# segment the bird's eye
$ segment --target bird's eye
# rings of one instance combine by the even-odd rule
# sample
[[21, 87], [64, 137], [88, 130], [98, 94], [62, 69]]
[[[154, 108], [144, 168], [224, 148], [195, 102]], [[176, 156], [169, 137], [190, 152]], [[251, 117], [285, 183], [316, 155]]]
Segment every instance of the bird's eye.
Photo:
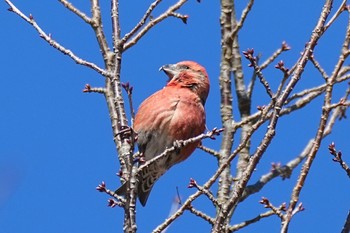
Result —
[[181, 68], [186, 69], [190, 69], [190, 67], [186, 65], [182, 65], [184, 66]]

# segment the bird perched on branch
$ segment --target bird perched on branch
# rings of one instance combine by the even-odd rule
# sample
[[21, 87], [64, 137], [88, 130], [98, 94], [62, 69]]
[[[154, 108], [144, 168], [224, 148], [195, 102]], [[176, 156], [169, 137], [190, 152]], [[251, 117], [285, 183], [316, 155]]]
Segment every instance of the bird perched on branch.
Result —
[[[185, 140], [199, 135], [205, 131], [205, 112], [204, 107], [209, 91], [210, 84], [206, 70], [202, 66], [195, 62], [191, 61], [183, 61], [176, 64], [164, 65], [159, 69], [165, 72], [169, 79], [168, 83], [164, 88], [147, 98], [140, 106], [134, 121], [134, 130], [138, 136], [137, 141], [140, 155], [143, 162], [148, 161], [164, 152], [165, 149], [173, 146], [176, 140]], [[150, 193], [155, 182], [170, 168], [174, 165], [188, 158], [196, 148], [199, 142], [195, 142], [187, 145], [164, 156], [160, 159], [143, 168], [138, 175], [137, 194], [142, 205], [145, 206]], [[115, 192], [120, 195], [125, 195], [127, 182]]]

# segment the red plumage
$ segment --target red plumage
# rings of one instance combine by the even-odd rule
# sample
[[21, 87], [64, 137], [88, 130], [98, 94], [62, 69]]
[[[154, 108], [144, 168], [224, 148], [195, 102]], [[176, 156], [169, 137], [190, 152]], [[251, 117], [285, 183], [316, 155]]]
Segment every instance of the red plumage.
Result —
[[[134, 125], [134, 129], [138, 136], [137, 140], [139, 151], [146, 161], [151, 159], [162, 153], [165, 149], [173, 146], [174, 141], [179, 140], [185, 140], [196, 136], [204, 132], [205, 128], [205, 116], [204, 105], [209, 92], [209, 81], [208, 76], [204, 68], [195, 62], [191, 61], [185, 61], [172, 65], [165, 65], [160, 68], [168, 75], [169, 81], [163, 89], [155, 93], [146, 99], [140, 106], [135, 118]], [[146, 168], [139, 174], [138, 181], [138, 196], [143, 207], [146, 203], [151, 190], [156, 180], [166, 172], [173, 165], [182, 161], [189, 157], [196, 148], [199, 143], [192, 143], [176, 151], [169, 154]], [[121, 188], [117, 190], [117, 193], [123, 195], [126, 189], [124, 184]]]

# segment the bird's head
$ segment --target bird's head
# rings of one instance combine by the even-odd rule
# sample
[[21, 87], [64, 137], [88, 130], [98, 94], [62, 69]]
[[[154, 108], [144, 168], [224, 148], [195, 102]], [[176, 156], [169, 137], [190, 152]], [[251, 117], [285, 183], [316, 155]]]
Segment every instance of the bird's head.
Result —
[[169, 78], [167, 86], [178, 86], [182, 88], [188, 88], [199, 96], [202, 101], [203, 105], [204, 105], [208, 95], [210, 86], [209, 79], [206, 71], [204, 67], [195, 62], [191, 61], [184, 61], [174, 64], [164, 65], [159, 70], [163, 70]]

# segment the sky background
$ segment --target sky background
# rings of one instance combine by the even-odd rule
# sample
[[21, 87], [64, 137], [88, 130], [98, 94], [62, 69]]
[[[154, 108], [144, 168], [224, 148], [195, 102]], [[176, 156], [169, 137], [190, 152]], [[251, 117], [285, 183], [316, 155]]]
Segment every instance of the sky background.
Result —
[[[8, 7], [3, 0], [0, 5], [0, 23], [2, 30], [0, 49], [0, 114], [0, 233], [63, 233], [122, 232], [123, 213], [122, 209], [106, 207], [108, 195], [97, 192], [94, 188], [104, 180], [110, 190], [119, 187], [119, 179], [115, 174], [119, 169], [107, 108], [102, 95], [81, 93], [85, 83], [103, 87], [104, 78], [88, 68], [77, 65], [68, 57], [61, 54], [42, 40], [31, 26], [14, 14], [7, 11]], [[191, 0], [178, 12], [189, 15], [188, 25], [183, 24], [181, 20], [169, 18], [153, 29], [136, 45], [124, 54], [122, 66], [122, 81], [131, 83], [134, 87], [134, 105], [138, 106], [144, 99], [164, 86], [167, 78], [158, 68], [163, 65], [184, 60], [194, 60], [206, 67], [211, 81], [211, 91], [206, 104], [208, 128], [221, 127], [219, 89], [218, 82], [220, 58], [220, 30], [219, 23], [220, 9], [217, 1], [203, 0], [200, 4]], [[300, 197], [306, 210], [294, 216], [290, 226], [290, 232], [340, 232], [350, 205], [350, 183], [345, 173], [333, 160], [326, 147], [334, 140], [343, 153], [344, 160], [350, 163], [349, 133], [350, 129], [349, 119], [336, 122], [332, 135], [327, 137], [323, 142]], [[283, 0], [256, 1], [244, 28], [240, 33], [240, 51], [252, 48], [260, 54], [262, 62], [286, 41], [292, 49], [281, 56], [275, 63], [282, 59], [288, 68], [295, 64], [317, 21], [324, 1]], [[197, 150], [187, 161], [174, 167], [157, 182], [145, 208], [138, 203], [137, 216], [138, 232], [145, 233], [150, 232], [168, 216], [177, 186], [183, 201], [196, 190], [186, 189], [190, 176], [202, 185], [217, 169], [216, 158]], [[56, 40], [82, 58], [102, 66], [103, 62], [92, 29], [76, 16], [63, 7], [58, 1], [25, 1], [15, 0], [14, 4], [27, 15], [32, 14], [39, 25]], [[251, 183], [270, 170], [272, 162], [285, 163], [300, 154], [307, 142], [315, 135], [321, 112], [323, 95], [306, 108], [280, 119], [277, 134], [252, 178]], [[289, 180], [274, 179], [259, 193], [251, 196], [239, 206], [231, 224], [239, 223], [266, 211], [258, 201], [264, 196], [277, 206], [290, 200], [290, 194], [298, 176], [300, 165]], [[329, 75], [337, 60], [346, 29], [347, 17], [344, 13], [319, 42], [314, 54]], [[120, 5], [122, 35], [130, 31], [143, 15], [151, 1], [121, 0]], [[195, 216], [186, 213], [168, 229], [168, 233], [177, 232], [209, 232], [212, 226]], [[301, 80], [295, 88], [294, 93], [306, 88], [322, 84], [323, 80], [309, 63]], [[239, 232], [279, 232], [280, 220], [275, 215]], [[101, 1], [103, 13], [104, 29], [111, 45], [111, 35], [109, 1]], [[263, 88], [257, 83], [252, 104], [253, 113], [257, 106], [266, 104], [268, 99]], [[281, 79], [281, 72], [271, 66], [264, 74], [274, 91]], [[192, 203], [196, 208], [214, 217], [216, 211], [204, 196]], [[252, 153], [266, 132], [266, 125], [253, 136]], [[347, 87], [344, 83], [335, 87], [334, 102], [342, 97]], [[89, 15], [90, 2], [74, 0], [74, 4]], [[220, 137], [217, 141], [205, 140], [204, 145], [216, 149], [220, 149]], [[155, 17], [175, 1], [166, 0], [154, 13]], [[252, 72], [247, 61], [243, 62], [246, 77], [251, 77]], [[238, 15], [248, 1], [237, 1]], [[235, 120], [239, 120], [237, 109], [233, 109]], [[333, 13], [340, 4], [339, 0], [335, 1]]]

